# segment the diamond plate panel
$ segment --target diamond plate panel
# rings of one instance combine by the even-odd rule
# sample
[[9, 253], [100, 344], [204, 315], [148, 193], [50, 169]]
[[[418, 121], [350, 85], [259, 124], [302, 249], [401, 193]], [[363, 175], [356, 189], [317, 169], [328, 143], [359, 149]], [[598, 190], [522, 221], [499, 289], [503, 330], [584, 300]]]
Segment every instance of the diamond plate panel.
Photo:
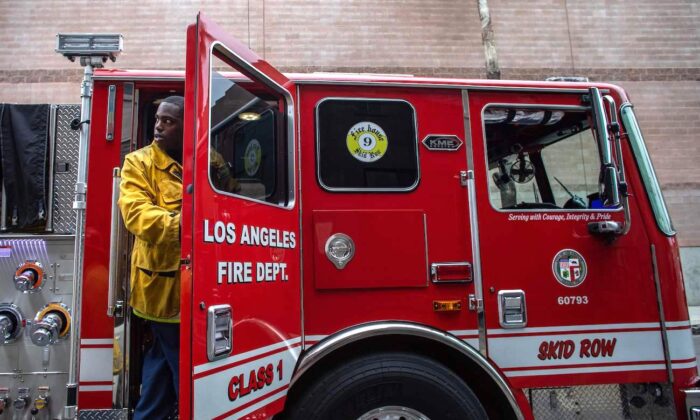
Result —
[[579, 420], [618, 419], [622, 420], [631, 419], [675, 419], [676, 416], [671, 387], [667, 384], [628, 384], [616, 385], [606, 385], [531, 389], [526, 392], [533, 410], [534, 417], [539, 420], [575, 419]]
[[56, 135], [54, 168], [54, 204], [53, 223], [54, 233], [75, 234], [75, 213], [72, 208], [75, 184], [77, 177], [80, 132], [71, 129], [70, 124], [73, 119], [80, 117], [80, 105], [58, 105], [56, 113]]
[[80, 420], [125, 420], [128, 418], [127, 414], [127, 410], [121, 409], [112, 409], [108, 410], [83, 410], [79, 411], [78, 418]]

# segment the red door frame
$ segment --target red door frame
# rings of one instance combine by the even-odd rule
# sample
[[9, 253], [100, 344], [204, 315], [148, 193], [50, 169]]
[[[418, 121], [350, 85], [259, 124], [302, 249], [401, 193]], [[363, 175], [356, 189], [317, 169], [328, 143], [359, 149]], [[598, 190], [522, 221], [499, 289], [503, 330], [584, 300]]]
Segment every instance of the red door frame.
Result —
[[[279, 72], [200, 13], [196, 24], [188, 27], [185, 96], [185, 112], [183, 162], [182, 252], [180, 387], [180, 414], [183, 418], [240, 416], [253, 414], [270, 416], [283, 407], [292, 371], [301, 347], [301, 322], [299, 230], [299, 204], [292, 200], [288, 207], [279, 207], [214, 191], [208, 180], [209, 137], [210, 63], [213, 48], [216, 43], [227, 51], [229, 64], [245, 76], [285, 96], [289, 156], [291, 191], [296, 197], [296, 149], [293, 106], [295, 101], [293, 85]], [[294, 232], [297, 238], [296, 245], [291, 249], [243, 246], [237, 243], [204, 243], [204, 220], [212, 224], [216, 221], [235, 224], [237, 229], [252, 225]], [[287, 281], [242, 284], [217, 284], [216, 267], [219, 261], [242, 261], [265, 262], [271, 260], [287, 262]], [[207, 308], [218, 304], [231, 304], [233, 311], [233, 350], [230, 357], [211, 363], [207, 358], [206, 346]], [[273, 364], [274, 379], [251, 391], [251, 377], [269, 371]], [[197, 389], [205, 389], [207, 397], [199, 406], [195, 401]]]

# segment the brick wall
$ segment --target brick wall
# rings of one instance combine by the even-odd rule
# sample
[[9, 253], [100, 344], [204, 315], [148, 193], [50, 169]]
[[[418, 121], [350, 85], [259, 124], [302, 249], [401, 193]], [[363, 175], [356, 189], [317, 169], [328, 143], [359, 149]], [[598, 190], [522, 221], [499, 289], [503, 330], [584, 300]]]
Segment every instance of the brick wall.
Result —
[[[123, 32], [126, 52], [117, 60], [120, 68], [184, 69], [185, 30], [200, 9], [283, 71], [354, 71], [466, 77], [485, 77], [484, 58], [476, 0], [185, 0], [161, 2], [118, 0], [108, 3], [83, 0], [45, 0], [41, 1], [0, 1], [0, 102], [49, 103], [77, 102], [81, 69], [53, 52], [56, 32]], [[700, 224], [695, 220], [700, 211], [700, 153], [696, 138], [700, 108], [700, 4], [695, 0], [529, 0], [489, 0], [498, 57], [503, 78], [540, 79], [554, 75], [583, 75], [595, 80], [615, 81], [627, 89], [634, 100], [682, 245], [700, 247]]]

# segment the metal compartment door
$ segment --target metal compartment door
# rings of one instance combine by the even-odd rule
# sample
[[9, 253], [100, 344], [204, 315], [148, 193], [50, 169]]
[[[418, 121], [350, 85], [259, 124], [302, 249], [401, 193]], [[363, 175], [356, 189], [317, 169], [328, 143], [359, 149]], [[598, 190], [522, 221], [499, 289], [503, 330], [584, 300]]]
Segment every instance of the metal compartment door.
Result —
[[188, 27], [185, 114], [182, 233], [182, 301], [180, 414], [193, 418], [211, 418], [254, 415], [266, 418], [281, 410], [301, 346], [299, 215], [295, 194], [294, 89], [288, 79], [200, 13], [195, 25]]

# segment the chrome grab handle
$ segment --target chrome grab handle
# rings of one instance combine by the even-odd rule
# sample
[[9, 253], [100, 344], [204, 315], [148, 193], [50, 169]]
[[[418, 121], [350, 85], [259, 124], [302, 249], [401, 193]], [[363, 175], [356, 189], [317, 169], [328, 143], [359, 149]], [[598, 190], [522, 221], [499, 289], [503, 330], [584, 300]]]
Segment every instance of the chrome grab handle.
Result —
[[232, 309], [230, 305], [226, 304], [222, 305], [216, 305], [208, 307], [207, 322], [207, 354], [209, 361], [213, 361], [225, 358], [229, 356], [232, 350], [233, 342], [233, 320]]
[[525, 296], [525, 292], [522, 290], [502, 290], [498, 292], [498, 300], [499, 320], [502, 328], [524, 328], [527, 324], [527, 316]]
[[119, 168], [113, 168], [113, 184], [111, 214], [110, 254], [109, 266], [108, 289], [107, 317], [114, 317], [117, 305], [115, 300], [117, 295], [116, 291], [118, 277], [120, 270], [120, 259], [119, 257], [120, 243], [121, 218], [118, 206], [118, 202], [120, 191], [119, 189], [121, 180]]
[[106, 137], [106, 141], [113, 141], [114, 139], [115, 118], [116, 98], [116, 85], [109, 85], [108, 92], [107, 120]]

